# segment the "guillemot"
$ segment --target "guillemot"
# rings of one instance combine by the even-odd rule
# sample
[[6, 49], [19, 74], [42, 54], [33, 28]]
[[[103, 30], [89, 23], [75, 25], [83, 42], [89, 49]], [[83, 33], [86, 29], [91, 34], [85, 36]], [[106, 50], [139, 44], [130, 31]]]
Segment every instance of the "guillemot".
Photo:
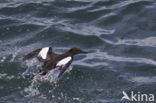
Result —
[[53, 52], [51, 47], [45, 47], [43, 48], [37, 49], [31, 52], [25, 56], [24, 56], [23, 60], [27, 60], [35, 57], [41, 62], [43, 62], [42, 69], [39, 69], [39, 74], [42, 75], [46, 75], [49, 71], [58, 67], [59, 69], [60, 71], [61, 69], [59, 76], [58, 74], [58, 78], [63, 74], [70, 65], [71, 64], [73, 60], [73, 56], [77, 54], [84, 53], [89, 53], [81, 50], [82, 49], [76, 48], [72, 48], [63, 54], [57, 54]]

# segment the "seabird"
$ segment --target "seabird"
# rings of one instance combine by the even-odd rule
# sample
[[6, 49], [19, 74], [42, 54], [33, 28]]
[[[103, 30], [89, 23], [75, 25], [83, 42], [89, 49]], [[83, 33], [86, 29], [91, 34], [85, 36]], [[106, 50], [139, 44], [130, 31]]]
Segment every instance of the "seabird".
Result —
[[42, 69], [39, 69], [39, 74], [42, 75], [46, 75], [49, 71], [58, 67], [59, 69], [60, 70], [61, 70], [59, 75], [58, 76], [58, 77], [62, 77], [61, 76], [66, 70], [70, 65], [71, 64], [73, 60], [73, 56], [77, 54], [85, 53], [89, 53], [81, 50], [82, 49], [76, 48], [72, 48], [63, 54], [57, 54], [53, 52], [51, 47], [45, 47], [43, 48], [37, 49], [31, 52], [25, 56], [24, 57], [23, 59], [24, 61], [35, 57], [41, 62], [43, 62]]

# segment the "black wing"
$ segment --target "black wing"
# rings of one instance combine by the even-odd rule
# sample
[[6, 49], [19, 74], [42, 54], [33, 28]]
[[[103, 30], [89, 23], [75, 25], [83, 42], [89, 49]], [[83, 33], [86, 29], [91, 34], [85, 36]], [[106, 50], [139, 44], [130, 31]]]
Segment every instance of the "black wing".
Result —
[[32, 58], [37, 57], [38, 53], [40, 52], [42, 48], [38, 49], [37, 49], [24, 56], [23, 60], [27, 60]]
[[[39, 49], [37, 49], [31, 52], [25, 56], [24, 56], [23, 60], [27, 60], [38, 56], [39, 52], [43, 49], [41, 48]], [[50, 46], [49, 49], [48, 54], [52, 53], [52, 48]], [[38, 59], [39, 59], [39, 58], [38, 57]]]
[[61, 65], [59, 69], [61, 70], [58, 76], [58, 78], [60, 78], [64, 72], [65, 72], [72, 62], [72, 58], [66, 65], [62, 66]]

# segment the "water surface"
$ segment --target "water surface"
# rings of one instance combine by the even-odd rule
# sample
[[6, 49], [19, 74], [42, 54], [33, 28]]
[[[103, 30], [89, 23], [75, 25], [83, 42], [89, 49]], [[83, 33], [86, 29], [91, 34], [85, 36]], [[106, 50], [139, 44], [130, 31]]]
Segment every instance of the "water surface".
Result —
[[[121, 103], [122, 91], [130, 92], [131, 91], [140, 91], [143, 93], [151, 93], [156, 95], [156, 57], [156, 1], [154, 0], [55, 0], [1, 0], [0, 3], [0, 99], [1, 103], [70, 103]], [[72, 70], [64, 74], [62, 78], [55, 83], [48, 82], [41, 84], [34, 83], [34, 76], [41, 64], [36, 59], [26, 62], [22, 61], [23, 56], [35, 49], [46, 46], [51, 46], [55, 52], [62, 53], [73, 47], [77, 47], [87, 51], [93, 51], [90, 54], [75, 56], [75, 60], [72, 65]]]

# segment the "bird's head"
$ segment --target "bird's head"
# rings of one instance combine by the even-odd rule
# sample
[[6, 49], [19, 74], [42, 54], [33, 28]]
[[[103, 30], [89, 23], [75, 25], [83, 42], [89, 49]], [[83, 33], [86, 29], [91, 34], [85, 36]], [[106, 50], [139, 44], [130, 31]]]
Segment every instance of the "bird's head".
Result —
[[77, 48], [73, 48], [68, 51], [71, 55], [74, 55], [84, 53], [89, 53], [85, 51], [80, 50], [82, 49]]

